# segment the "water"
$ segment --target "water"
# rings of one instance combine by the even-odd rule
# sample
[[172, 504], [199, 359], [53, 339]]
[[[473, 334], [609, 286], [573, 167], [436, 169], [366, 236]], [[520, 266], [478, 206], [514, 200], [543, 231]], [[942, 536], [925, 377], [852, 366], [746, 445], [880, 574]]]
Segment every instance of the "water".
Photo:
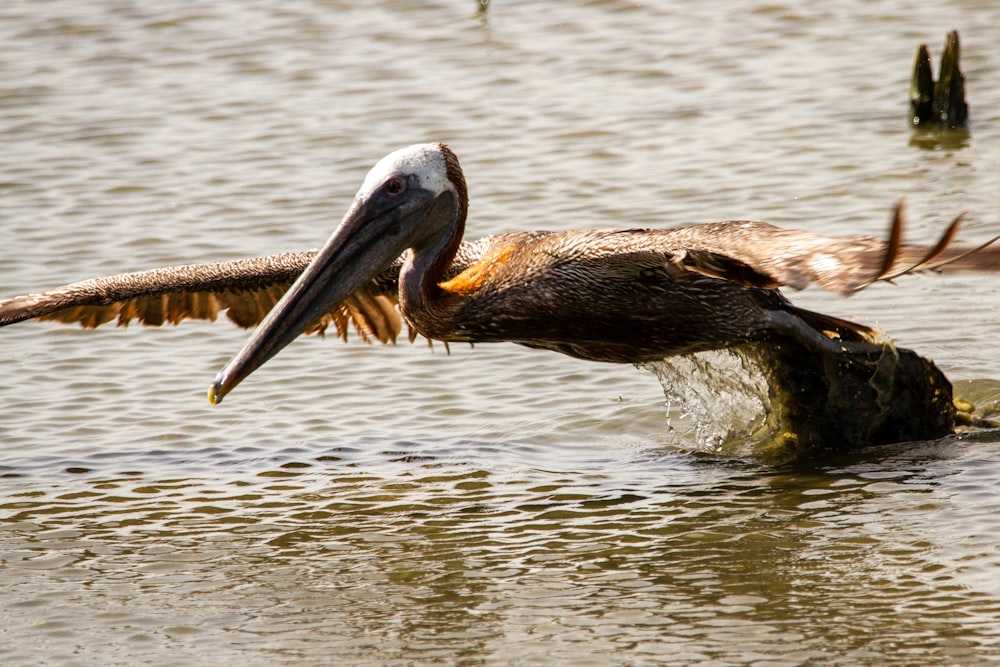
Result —
[[[806, 467], [774, 467], [708, 450], [682, 433], [654, 375], [507, 346], [375, 347], [315, 338], [296, 342], [214, 409], [203, 398], [207, 384], [247, 335], [227, 325], [189, 323], [177, 328], [85, 330], [31, 323], [0, 331], [0, 660], [5, 664], [519, 664], [976, 665], [1000, 661], [1000, 439], [987, 432], [871, 451]], [[469, 236], [516, 229], [662, 225], [746, 217], [833, 233], [884, 233], [893, 200], [907, 198], [912, 237], [929, 240], [959, 211], [969, 211], [964, 241], [995, 235], [1000, 217], [1000, 89], [996, 85], [999, 6], [986, 0], [941, 3], [491, 3], [487, 13], [458, 0], [438, 3], [5, 3], [0, 10], [0, 225], [0, 295], [14, 295], [110, 272], [317, 247], [338, 220], [369, 166], [392, 149], [419, 141], [446, 140], [463, 160], [472, 195]], [[980, 405], [1000, 399], [1000, 358], [995, 349], [997, 278], [923, 275], [872, 288], [847, 302], [814, 290], [793, 296], [798, 304], [881, 326], [899, 342], [932, 358]], [[959, 137], [914, 136], [904, 123], [909, 71], [916, 44], [927, 41], [935, 58], [949, 29], [961, 30], [972, 130]]]

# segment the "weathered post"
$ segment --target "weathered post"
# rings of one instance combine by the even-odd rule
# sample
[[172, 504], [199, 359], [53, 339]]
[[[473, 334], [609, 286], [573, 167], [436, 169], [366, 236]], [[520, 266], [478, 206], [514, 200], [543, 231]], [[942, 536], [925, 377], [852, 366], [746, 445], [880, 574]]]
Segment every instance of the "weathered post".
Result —
[[913, 126], [923, 128], [960, 129], [965, 128], [968, 120], [968, 106], [965, 96], [965, 80], [960, 68], [960, 46], [958, 30], [953, 30], [947, 35], [937, 82], [934, 81], [931, 60], [926, 45], [921, 44], [917, 50], [910, 88], [910, 118]]

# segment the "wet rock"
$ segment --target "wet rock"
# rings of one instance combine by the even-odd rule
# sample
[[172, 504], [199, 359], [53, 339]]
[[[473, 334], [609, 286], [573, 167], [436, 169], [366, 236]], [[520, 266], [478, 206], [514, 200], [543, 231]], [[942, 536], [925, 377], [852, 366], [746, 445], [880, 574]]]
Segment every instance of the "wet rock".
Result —
[[794, 341], [781, 341], [776, 344], [758, 347], [760, 366], [768, 380], [771, 406], [767, 419], [775, 434], [770, 445], [773, 454], [781, 452], [786, 456], [822, 452], [840, 452], [874, 445], [936, 439], [954, 432], [956, 415], [951, 383], [933, 363], [910, 350], [896, 347], [891, 344], [855, 344], [841, 353], [817, 353]]

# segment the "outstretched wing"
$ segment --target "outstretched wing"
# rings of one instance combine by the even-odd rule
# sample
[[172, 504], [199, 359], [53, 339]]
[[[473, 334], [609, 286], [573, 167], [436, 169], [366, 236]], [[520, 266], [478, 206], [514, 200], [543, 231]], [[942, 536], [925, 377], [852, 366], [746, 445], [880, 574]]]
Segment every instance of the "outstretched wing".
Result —
[[[50, 291], [0, 300], [0, 326], [30, 319], [77, 323], [89, 329], [113, 321], [123, 327], [134, 321], [147, 325], [177, 324], [186, 319], [215, 320], [221, 312], [240, 327], [248, 328], [259, 323], [313, 258], [315, 252], [310, 251], [203, 264], [177, 266], [91, 279], [63, 286]], [[339, 336], [346, 339], [349, 324], [353, 324], [363, 339], [375, 338], [382, 342], [394, 341], [402, 329], [394, 283], [390, 279], [374, 282], [357, 292], [318, 322], [308, 333], [322, 333], [333, 324]]]
[[868, 236], [834, 237], [797, 230], [783, 229], [764, 222], [738, 221], [703, 225], [682, 229], [670, 240], [682, 249], [673, 254], [673, 261], [686, 269], [752, 287], [773, 288], [787, 286], [800, 290], [813, 283], [843, 295], [854, 293], [879, 280], [889, 281], [906, 274], [924, 271], [1000, 271], [1000, 250], [989, 247], [1000, 238], [996, 237], [977, 247], [950, 247], [963, 219], [961, 214], [952, 222], [933, 247], [903, 244], [904, 209], [902, 203], [895, 206], [888, 238], [883, 240]]
[[[177, 324], [187, 319], [215, 321], [221, 312], [239, 327], [248, 328], [259, 324], [316, 255], [315, 250], [211, 263], [175, 266], [89, 279], [42, 292], [0, 300], [0, 327], [29, 319], [76, 323], [86, 328], [94, 328], [113, 321], [120, 327], [134, 322], [150, 326]], [[403, 321], [398, 308], [398, 278], [403, 258], [399, 258], [393, 265], [336, 307], [305, 333], [323, 333], [332, 325], [345, 341], [351, 324], [366, 342], [375, 339], [383, 343], [394, 342], [402, 331]], [[462, 243], [449, 271], [449, 278], [476, 262], [488, 246], [488, 238], [474, 243]], [[411, 342], [418, 336], [411, 327], [408, 333]]]

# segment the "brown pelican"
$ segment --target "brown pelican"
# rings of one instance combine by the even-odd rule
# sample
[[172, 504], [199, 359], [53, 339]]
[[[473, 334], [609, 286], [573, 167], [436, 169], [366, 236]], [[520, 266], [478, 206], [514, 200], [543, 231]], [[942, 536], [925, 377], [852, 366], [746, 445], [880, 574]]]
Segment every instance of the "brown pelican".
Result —
[[394, 341], [405, 319], [413, 334], [447, 342], [512, 342], [596, 361], [639, 363], [671, 356], [759, 342], [791, 340], [811, 350], [833, 355], [874, 341], [874, 332], [864, 325], [794, 307], [777, 288], [784, 286], [801, 289], [812, 283], [846, 296], [873, 283], [922, 270], [995, 270], [1000, 264], [994, 249], [949, 247], [962, 219], [959, 215], [932, 248], [902, 243], [902, 210], [897, 205], [887, 241], [861, 236], [841, 238], [779, 228], [765, 222], [731, 221], [664, 230], [638, 229], [506, 233], [462, 243], [468, 205], [467, 187], [457, 156], [443, 144], [421, 144], [395, 151], [378, 162], [368, 174], [341, 223], [321, 251], [167, 268], [82, 281], [47, 292], [0, 301], [0, 326], [35, 317], [96, 326], [116, 318], [121, 325], [133, 319], [155, 325], [190, 318], [214, 318], [223, 309], [237, 323], [247, 327], [263, 320], [240, 352], [221, 370], [208, 393], [214, 404], [300, 334], [334, 325], [343, 337], [351, 320], [365, 336]]

